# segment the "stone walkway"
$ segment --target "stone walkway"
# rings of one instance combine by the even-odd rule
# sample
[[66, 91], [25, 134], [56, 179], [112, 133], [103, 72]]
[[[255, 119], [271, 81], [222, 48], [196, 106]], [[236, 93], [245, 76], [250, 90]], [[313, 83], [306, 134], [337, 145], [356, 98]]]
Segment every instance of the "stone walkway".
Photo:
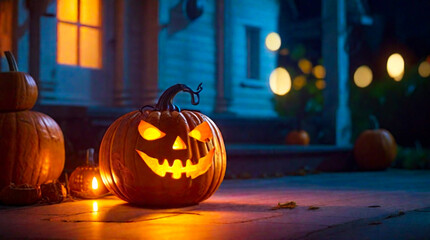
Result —
[[[385, 172], [324, 173], [304, 176], [291, 176], [280, 178], [244, 180], [226, 180], [216, 194], [208, 200], [196, 206], [178, 209], [155, 210], [133, 207], [112, 196], [101, 199], [70, 202], [53, 205], [19, 207], [21, 208], [0, 206], [0, 239], [190, 239], [430, 239], [430, 171], [412, 171], [390, 170]], [[297, 208], [272, 210], [279, 202], [284, 203], [292, 200], [297, 203]], [[309, 210], [309, 206], [320, 207], [315, 210]]]

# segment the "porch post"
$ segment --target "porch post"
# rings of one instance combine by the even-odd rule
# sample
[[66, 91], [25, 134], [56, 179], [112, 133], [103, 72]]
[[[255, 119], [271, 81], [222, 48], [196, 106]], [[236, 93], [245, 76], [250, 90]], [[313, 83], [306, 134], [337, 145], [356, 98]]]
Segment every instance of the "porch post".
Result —
[[115, 35], [114, 66], [114, 105], [119, 106], [128, 106], [131, 104], [130, 93], [130, 80], [128, 64], [128, 33], [127, 35], [128, 26], [127, 17], [128, 7], [127, 5], [128, 1], [124, 0], [115, 0], [115, 30], [114, 37]]
[[351, 132], [351, 122], [350, 111], [348, 105], [349, 92], [348, 87], [348, 75], [349, 61], [348, 54], [345, 49], [347, 37], [347, 17], [346, 0], [322, 0], [322, 52], [324, 64], [326, 71], [326, 88], [324, 92], [324, 105], [323, 122], [325, 130], [325, 143], [334, 144], [341, 146], [350, 144]]
[[216, 0], [216, 32], [215, 36], [216, 40], [216, 92], [215, 113], [227, 113], [231, 98], [232, 85], [231, 63], [232, 46], [231, 41], [231, 29], [232, 27], [230, 23], [231, 16], [230, 11], [230, 0]]

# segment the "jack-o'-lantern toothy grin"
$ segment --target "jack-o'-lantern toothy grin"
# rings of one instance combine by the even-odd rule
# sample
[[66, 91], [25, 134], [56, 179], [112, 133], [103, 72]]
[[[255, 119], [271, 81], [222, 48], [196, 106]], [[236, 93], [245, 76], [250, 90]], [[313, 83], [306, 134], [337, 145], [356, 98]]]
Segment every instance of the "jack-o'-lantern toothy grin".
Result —
[[[161, 177], [165, 177], [167, 173], [171, 173], [173, 179], [180, 179], [183, 173], [185, 173], [186, 177], [190, 177], [193, 179], [207, 172], [212, 164], [215, 149], [211, 148], [206, 155], [198, 159], [198, 162], [193, 164], [190, 158], [184, 161], [175, 158], [170, 165], [168, 159], [163, 159], [164, 157], [159, 159], [150, 156], [146, 153], [137, 149], [135, 150], [149, 168], [156, 174]], [[142, 120], [138, 126], [138, 130], [142, 138], [150, 142], [160, 139], [166, 136], [166, 134], [152, 124]], [[208, 123], [204, 122], [196, 126], [190, 133], [189, 131], [188, 136], [202, 143], [206, 143], [210, 141], [213, 136]], [[180, 136], [177, 136], [171, 147], [172, 151], [181, 150], [185, 150], [189, 147]], [[163, 161], [163, 163], [159, 165], [159, 160]]]
[[139, 155], [144, 161], [151, 170], [155, 173], [161, 177], [164, 177], [168, 172], [172, 174], [172, 179], [181, 179], [182, 173], [186, 173], [186, 177], [190, 177], [193, 179], [201, 175], [207, 171], [212, 164], [212, 160], [214, 155], [214, 149], [212, 148], [207, 155], [199, 159], [198, 164], [192, 164], [190, 159], [186, 160], [185, 166], [183, 166], [182, 161], [178, 159], [174, 160], [172, 165], [170, 166], [167, 159], [164, 160], [163, 164], [160, 165], [158, 159], [150, 157], [142, 151], [136, 150]]

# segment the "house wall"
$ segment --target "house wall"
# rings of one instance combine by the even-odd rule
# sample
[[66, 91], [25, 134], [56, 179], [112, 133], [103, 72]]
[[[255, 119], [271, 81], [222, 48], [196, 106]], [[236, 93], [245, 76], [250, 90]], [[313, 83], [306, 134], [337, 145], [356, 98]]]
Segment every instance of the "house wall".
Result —
[[[265, 48], [265, 37], [271, 32], [277, 32], [278, 22], [279, 3], [278, 0], [255, 1], [242, 0], [229, 1], [230, 7], [228, 14], [232, 17], [229, 18], [231, 29], [229, 35], [231, 38], [230, 47], [232, 52], [231, 59], [232, 100], [230, 110], [239, 115], [260, 117], [275, 116], [274, 108], [272, 101], [273, 95], [270, 90], [269, 83], [269, 77], [271, 72], [276, 66], [276, 52], [271, 52]], [[246, 32], [246, 26], [255, 27], [260, 29], [260, 47], [259, 52], [260, 60], [259, 79], [248, 79], [246, 69], [247, 69]]]
[[159, 11], [161, 29], [159, 33], [159, 89], [162, 91], [174, 84], [179, 83], [185, 84], [194, 89], [202, 82], [203, 84], [203, 90], [200, 95], [200, 104], [196, 106], [191, 105], [189, 94], [178, 94], [174, 101], [181, 109], [197, 109], [206, 113], [212, 112], [216, 93], [215, 88], [216, 61], [215, 56], [215, 0], [209, 0], [205, 2], [203, 15], [198, 18], [194, 21], [190, 22], [182, 12], [182, 0], [160, 0]]
[[[57, 39], [56, 28], [56, 1], [49, 1], [40, 18], [40, 55], [38, 59], [40, 67], [38, 80], [40, 91], [39, 104], [46, 105], [90, 106], [137, 106], [150, 103], [164, 90], [177, 83], [184, 83], [194, 89], [202, 82], [204, 89], [198, 106], [192, 106], [189, 94], [179, 94], [174, 102], [184, 109], [196, 109], [209, 114], [215, 112], [217, 92], [217, 65], [219, 61], [217, 57], [217, 7], [219, 3], [215, 0], [204, 0], [204, 13], [194, 21], [189, 21], [183, 12], [182, 5], [186, 0], [158, 0], [158, 8], [159, 28], [148, 33], [141, 25], [148, 19], [139, 14], [148, 7], [141, 1], [123, 1], [105, 0], [102, 5], [103, 57], [103, 68], [98, 70], [56, 64]], [[265, 36], [272, 31], [277, 31], [277, 23], [279, 7], [278, 0], [253, 1], [243, 0], [224, 0], [224, 49], [225, 57], [223, 62], [225, 87], [229, 93], [227, 107], [227, 112], [241, 116], [262, 117], [275, 116], [271, 99], [273, 95], [269, 88], [269, 75], [276, 65], [276, 54], [267, 50], [264, 45]], [[18, 0], [18, 7], [16, 49], [18, 62], [22, 70], [29, 71], [29, 59], [31, 58], [29, 13], [24, 0]], [[247, 63], [246, 38], [246, 26], [260, 28], [259, 69], [260, 74], [258, 79], [248, 79], [246, 75]], [[154, 56], [154, 61], [158, 63], [158, 72], [152, 72], [149, 81], [146, 67], [157, 66], [149, 63], [152, 58], [148, 54], [148, 48], [142, 47], [144, 40], [158, 34], [158, 58]], [[118, 36], [118, 16], [124, 17], [122, 33]], [[124, 3], [124, 10], [119, 10], [115, 7], [117, 2]], [[118, 41], [118, 37], [122, 37], [122, 41]], [[123, 48], [117, 48], [119, 43]]]
[[[258, 1], [240, 0], [224, 0], [224, 14], [227, 18], [224, 22], [225, 48], [224, 73], [225, 86], [230, 88], [231, 96], [228, 104], [227, 111], [241, 116], [264, 117], [276, 115], [271, 100], [273, 95], [270, 91], [269, 84], [269, 75], [276, 65], [276, 54], [267, 50], [264, 46], [265, 36], [272, 31], [277, 31], [279, 4], [277, 0]], [[163, 90], [176, 83], [185, 83], [194, 89], [202, 81], [204, 90], [201, 94], [201, 100], [199, 106], [191, 106], [189, 96], [184, 94], [177, 97], [176, 103], [183, 108], [192, 108], [208, 113], [214, 112], [216, 95], [216, 66], [217, 62], [216, 55], [216, 0], [210, 0], [204, 1], [204, 11], [202, 16], [191, 22], [186, 20], [185, 15], [180, 13], [182, 0], [160, 0], [160, 23], [162, 27], [159, 34], [159, 89]], [[245, 26], [252, 26], [260, 29], [259, 68], [260, 75], [259, 79], [247, 79], [246, 74], [247, 65], [246, 38]]]

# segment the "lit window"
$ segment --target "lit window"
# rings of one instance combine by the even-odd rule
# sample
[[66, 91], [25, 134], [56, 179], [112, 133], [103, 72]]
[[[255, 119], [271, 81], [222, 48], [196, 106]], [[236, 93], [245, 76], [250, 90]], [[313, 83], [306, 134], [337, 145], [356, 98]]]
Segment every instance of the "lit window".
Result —
[[260, 57], [260, 29], [255, 27], [246, 27], [246, 37], [247, 59], [247, 78], [254, 79], [259, 79]]
[[60, 64], [80, 66], [90, 68], [101, 68], [102, 64], [101, 39], [101, 31], [100, 0], [57, 0], [57, 17], [58, 21], [57, 26], [57, 62]]
[[6, 51], [12, 51], [12, 34], [13, 10], [13, 6], [14, 2], [12, 0], [9, 0], [5, 1], [0, 1], [0, 56], [3, 56], [3, 52]]

